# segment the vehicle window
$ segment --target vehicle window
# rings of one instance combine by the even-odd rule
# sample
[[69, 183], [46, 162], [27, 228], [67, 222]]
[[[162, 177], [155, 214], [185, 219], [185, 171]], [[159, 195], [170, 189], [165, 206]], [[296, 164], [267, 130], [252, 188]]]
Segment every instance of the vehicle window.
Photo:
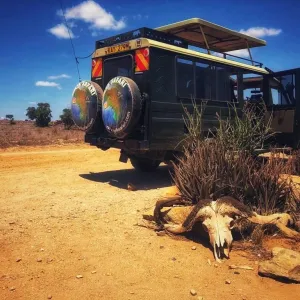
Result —
[[211, 87], [210, 83], [211, 69], [210, 65], [205, 63], [196, 62], [196, 68], [195, 73], [196, 79], [195, 77], [196, 89], [196, 97], [197, 99], [206, 100], [210, 100], [211, 98]]
[[230, 73], [228, 69], [228, 68], [221, 66], [216, 66], [212, 69], [211, 78], [211, 87], [212, 85], [211, 94], [211, 98], [212, 100], [221, 101], [231, 101], [231, 92]]
[[194, 96], [194, 72], [193, 61], [179, 58], [177, 58], [176, 70], [177, 84], [177, 94], [179, 97], [186, 98], [191, 98], [191, 100]]
[[104, 87], [106, 87], [107, 83], [113, 78], [117, 76], [122, 76], [132, 78], [133, 72], [133, 62], [132, 57], [131, 55], [127, 55], [125, 56], [113, 58], [109, 58], [104, 60], [103, 69], [104, 83]]
[[237, 74], [234, 74], [230, 75], [230, 93], [231, 101], [234, 102], [238, 102], [238, 84], [239, 86], [238, 78]]
[[262, 90], [263, 79], [261, 75], [253, 74], [243, 74], [243, 92], [244, 92], [243, 96], [245, 101], [258, 102], [259, 102], [263, 99], [263, 95]]
[[273, 104], [280, 105], [295, 105], [295, 76], [292, 74], [287, 74], [289, 75], [285, 75], [278, 78], [277, 77], [272, 80], [275, 86], [276, 82], [277, 84], [276, 88], [271, 85], [273, 90], [272, 97], [274, 92], [274, 96], [278, 98], [277, 99], [273, 99]]

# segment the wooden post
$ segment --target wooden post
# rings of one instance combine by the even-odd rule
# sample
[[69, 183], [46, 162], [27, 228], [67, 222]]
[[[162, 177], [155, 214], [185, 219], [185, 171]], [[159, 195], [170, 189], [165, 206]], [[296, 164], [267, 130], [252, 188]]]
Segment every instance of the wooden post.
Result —
[[199, 25], [201, 32], [203, 36], [203, 38], [205, 42], [207, 48], [208, 54], [212, 54], [210, 52], [210, 49], [208, 43], [206, 39], [206, 37], [204, 33], [203, 29], [201, 25]]
[[252, 64], [253, 66], [254, 64], [251, 52], [249, 46], [247, 39], [246, 41], [245, 39], [246, 43], [246, 44], [248, 51]]

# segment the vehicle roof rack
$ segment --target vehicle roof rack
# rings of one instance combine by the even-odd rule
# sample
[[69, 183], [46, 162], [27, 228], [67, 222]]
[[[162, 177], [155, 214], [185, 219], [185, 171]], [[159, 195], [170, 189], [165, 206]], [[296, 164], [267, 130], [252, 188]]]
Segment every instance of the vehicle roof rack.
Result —
[[134, 30], [121, 34], [108, 38], [96, 41], [96, 49], [97, 49], [128, 41], [134, 39], [142, 38], [146, 38], [154, 40], [172, 45], [185, 48], [188, 48], [188, 42], [184, 40], [184, 39], [177, 36], [152, 29], [145, 27], [143, 27], [138, 29]]
[[[211, 50], [223, 53], [225, 52], [243, 49], [248, 49], [255, 47], [264, 46], [266, 45], [266, 41], [243, 34], [204, 20], [199, 18], [192, 18], [172, 24], [156, 28], [156, 30], [174, 35], [187, 41], [189, 45], [196, 46], [202, 48], [207, 49], [210, 54], [210, 50]], [[250, 50], [248, 55], [251, 57]]]

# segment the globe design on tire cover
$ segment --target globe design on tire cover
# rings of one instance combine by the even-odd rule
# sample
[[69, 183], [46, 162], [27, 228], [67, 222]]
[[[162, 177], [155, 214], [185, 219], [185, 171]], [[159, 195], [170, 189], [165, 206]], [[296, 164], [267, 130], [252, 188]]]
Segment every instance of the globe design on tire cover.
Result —
[[102, 90], [98, 85], [93, 82], [87, 81], [83, 81], [78, 84], [75, 88], [73, 92], [71, 106], [71, 110], [74, 123], [78, 126], [84, 128], [88, 128], [95, 119], [98, 109], [101, 104], [102, 96]]
[[124, 77], [116, 77], [111, 79], [104, 90], [102, 106], [102, 114], [103, 122], [108, 132], [118, 137], [124, 136], [125, 132], [131, 122], [132, 125], [133, 109], [133, 101], [138, 99], [141, 95], [137, 95], [137, 86], [136, 91], [132, 91], [132, 80], [128, 78]]

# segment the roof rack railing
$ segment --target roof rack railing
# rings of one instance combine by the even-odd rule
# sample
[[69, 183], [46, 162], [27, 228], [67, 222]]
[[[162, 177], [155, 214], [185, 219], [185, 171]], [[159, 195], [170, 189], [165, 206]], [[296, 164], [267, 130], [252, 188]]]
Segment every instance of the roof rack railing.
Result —
[[263, 64], [263, 63], [256, 61], [254, 61], [251, 57], [250, 59], [243, 57], [241, 57], [234, 55], [226, 53], [221, 53], [226, 60], [228, 56], [235, 58], [236, 58], [247, 61], [247, 62], [251, 62], [253, 66], [254, 66], [262, 68]]

